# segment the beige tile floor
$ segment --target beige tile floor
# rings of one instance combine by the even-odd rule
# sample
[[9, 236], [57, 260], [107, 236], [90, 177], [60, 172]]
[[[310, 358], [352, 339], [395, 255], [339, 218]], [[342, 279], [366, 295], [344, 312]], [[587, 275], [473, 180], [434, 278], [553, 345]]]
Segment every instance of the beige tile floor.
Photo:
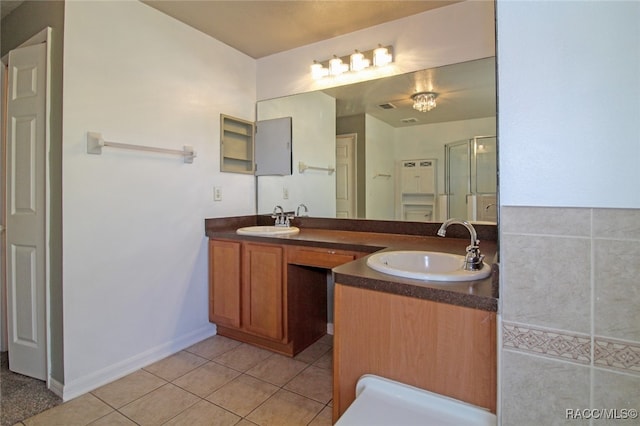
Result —
[[293, 359], [221, 336], [214, 336], [107, 385], [23, 421], [20, 425], [30, 426], [41, 425], [190, 425], [261, 425], [311, 425], [331, 425], [332, 387], [332, 339], [328, 334]]

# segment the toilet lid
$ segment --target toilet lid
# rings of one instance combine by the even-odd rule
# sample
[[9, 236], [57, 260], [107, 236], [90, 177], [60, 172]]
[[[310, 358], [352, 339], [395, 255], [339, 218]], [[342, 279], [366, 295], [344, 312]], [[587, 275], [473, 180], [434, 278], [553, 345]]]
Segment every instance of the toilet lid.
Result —
[[335, 426], [386, 426], [390, 425], [417, 426], [463, 426], [467, 425], [482, 426], [493, 426], [497, 424], [496, 416], [485, 409], [451, 398], [378, 376], [372, 375], [364, 375], [359, 380], [356, 389], [356, 399], [338, 421]]

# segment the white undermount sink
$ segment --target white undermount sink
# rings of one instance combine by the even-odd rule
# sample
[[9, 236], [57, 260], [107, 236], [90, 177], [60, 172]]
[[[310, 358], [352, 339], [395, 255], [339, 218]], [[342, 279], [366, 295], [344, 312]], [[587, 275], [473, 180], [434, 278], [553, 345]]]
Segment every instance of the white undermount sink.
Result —
[[236, 233], [241, 235], [262, 236], [279, 236], [294, 235], [299, 233], [299, 228], [292, 226], [288, 227], [284, 226], [250, 226], [237, 229]]
[[423, 280], [452, 282], [469, 281], [483, 279], [491, 275], [491, 268], [483, 263], [483, 267], [477, 271], [467, 271], [463, 269], [464, 261], [464, 256], [446, 253], [426, 251], [389, 251], [373, 254], [367, 260], [367, 266], [379, 272], [400, 277]]

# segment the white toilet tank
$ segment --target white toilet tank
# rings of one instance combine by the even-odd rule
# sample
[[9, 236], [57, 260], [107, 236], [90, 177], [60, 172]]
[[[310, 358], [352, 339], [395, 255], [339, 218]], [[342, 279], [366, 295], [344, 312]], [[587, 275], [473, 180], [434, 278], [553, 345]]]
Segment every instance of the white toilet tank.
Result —
[[393, 426], [397, 425], [408, 426], [472, 426], [494, 426], [498, 423], [496, 416], [487, 410], [458, 400], [374, 375], [363, 375], [359, 380], [356, 387], [356, 398], [352, 404], [339, 419], [335, 426]]

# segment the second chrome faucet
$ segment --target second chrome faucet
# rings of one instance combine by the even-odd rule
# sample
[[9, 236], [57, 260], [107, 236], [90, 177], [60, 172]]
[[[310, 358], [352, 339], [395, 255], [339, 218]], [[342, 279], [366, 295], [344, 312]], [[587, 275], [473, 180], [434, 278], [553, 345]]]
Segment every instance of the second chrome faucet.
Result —
[[[307, 216], [308, 212], [308, 209], [306, 205], [301, 203], [296, 210], [295, 216], [292, 214], [287, 214], [284, 210], [282, 206], [278, 205], [275, 206], [271, 217], [275, 219], [275, 226], [288, 227], [290, 226], [290, 220], [296, 217]], [[300, 210], [304, 208], [304, 212], [301, 216]]]

